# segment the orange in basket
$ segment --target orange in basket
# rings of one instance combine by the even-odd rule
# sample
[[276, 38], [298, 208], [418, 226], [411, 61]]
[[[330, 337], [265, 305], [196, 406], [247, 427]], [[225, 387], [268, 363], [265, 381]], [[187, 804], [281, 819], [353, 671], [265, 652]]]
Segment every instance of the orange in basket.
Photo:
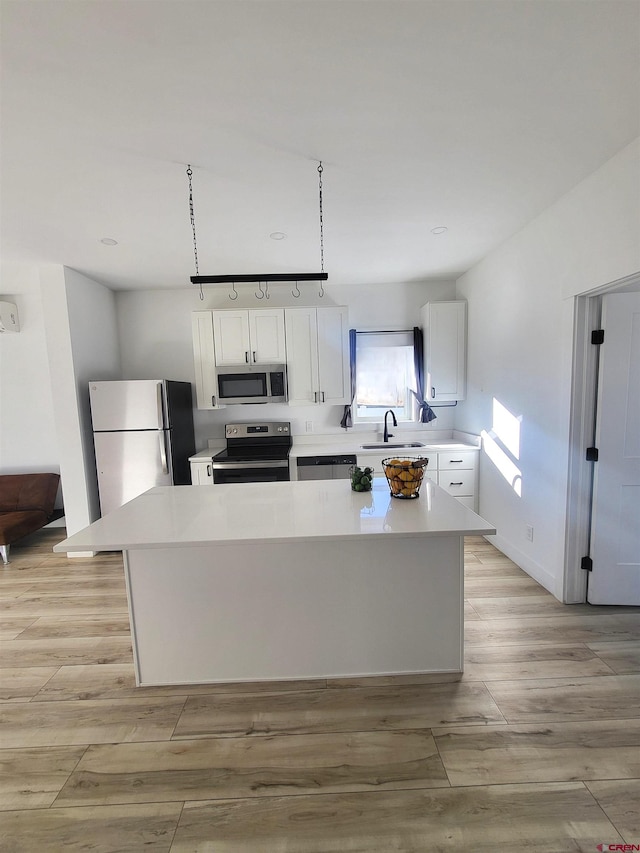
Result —
[[405, 459], [391, 458], [382, 460], [383, 469], [389, 485], [392, 497], [403, 499], [414, 499], [419, 497], [419, 491], [424, 475], [424, 471], [428, 463], [428, 458], [414, 457]]

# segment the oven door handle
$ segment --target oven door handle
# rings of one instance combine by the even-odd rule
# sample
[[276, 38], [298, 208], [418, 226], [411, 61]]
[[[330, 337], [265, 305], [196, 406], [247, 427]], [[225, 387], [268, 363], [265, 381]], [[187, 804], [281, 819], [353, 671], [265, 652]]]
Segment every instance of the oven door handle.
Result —
[[248, 463], [244, 462], [213, 462], [211, 467], [215, 470], [245, 470], [271, 468], [286, 468], [289, 464], [287, 460], [271, 460], [267, 461], [257, 461]]

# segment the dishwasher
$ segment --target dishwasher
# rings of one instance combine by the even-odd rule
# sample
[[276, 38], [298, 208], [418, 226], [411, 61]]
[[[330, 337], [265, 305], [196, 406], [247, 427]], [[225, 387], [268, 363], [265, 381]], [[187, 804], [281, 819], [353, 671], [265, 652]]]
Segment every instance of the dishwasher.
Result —
[[357, 456], [353, 454], [326, 454], [328, 455], [303, 456], [297, 457], [297, 480], [347, 479], [350, 477], [350, 469], [357, 464]]

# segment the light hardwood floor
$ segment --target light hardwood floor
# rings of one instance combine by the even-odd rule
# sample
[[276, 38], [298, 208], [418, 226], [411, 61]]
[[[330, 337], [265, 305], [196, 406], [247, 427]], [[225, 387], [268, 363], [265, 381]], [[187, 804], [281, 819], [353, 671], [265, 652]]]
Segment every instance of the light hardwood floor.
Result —
[[370, 853], [452, 851], [595, 852], [598, 844], [640, 844], [640, 614], [638, 608], [563, 606], [482, 538], [468, 538], [465, 550], [466, 598], [466, 666], [462, 681], [435, 683], [427, 676], [163, 688], [135, 688], [122, 563], [119, 553], [72, 561], [50, 549], [65, 534], [61, 528], [41, 531], [12, 549], [12, 563], [0, 572], [0, 850], [15, 853], [50, 851], [214, 851], [218, 853]]

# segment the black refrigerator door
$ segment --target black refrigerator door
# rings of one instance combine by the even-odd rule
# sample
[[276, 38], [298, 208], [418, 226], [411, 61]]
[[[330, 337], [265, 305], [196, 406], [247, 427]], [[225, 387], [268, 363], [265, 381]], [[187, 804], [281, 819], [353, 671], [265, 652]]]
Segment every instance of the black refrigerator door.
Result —
[[195, 444], [193, 414], [192, 385], [188, 382], [166, 381], [165, 385], [166, 397], [166, 422], [169, 428], [165, 434], [172, 465], [173, 485], [187, 485], [191, 483], [191, 477], [189, 459], [195, 452]]

